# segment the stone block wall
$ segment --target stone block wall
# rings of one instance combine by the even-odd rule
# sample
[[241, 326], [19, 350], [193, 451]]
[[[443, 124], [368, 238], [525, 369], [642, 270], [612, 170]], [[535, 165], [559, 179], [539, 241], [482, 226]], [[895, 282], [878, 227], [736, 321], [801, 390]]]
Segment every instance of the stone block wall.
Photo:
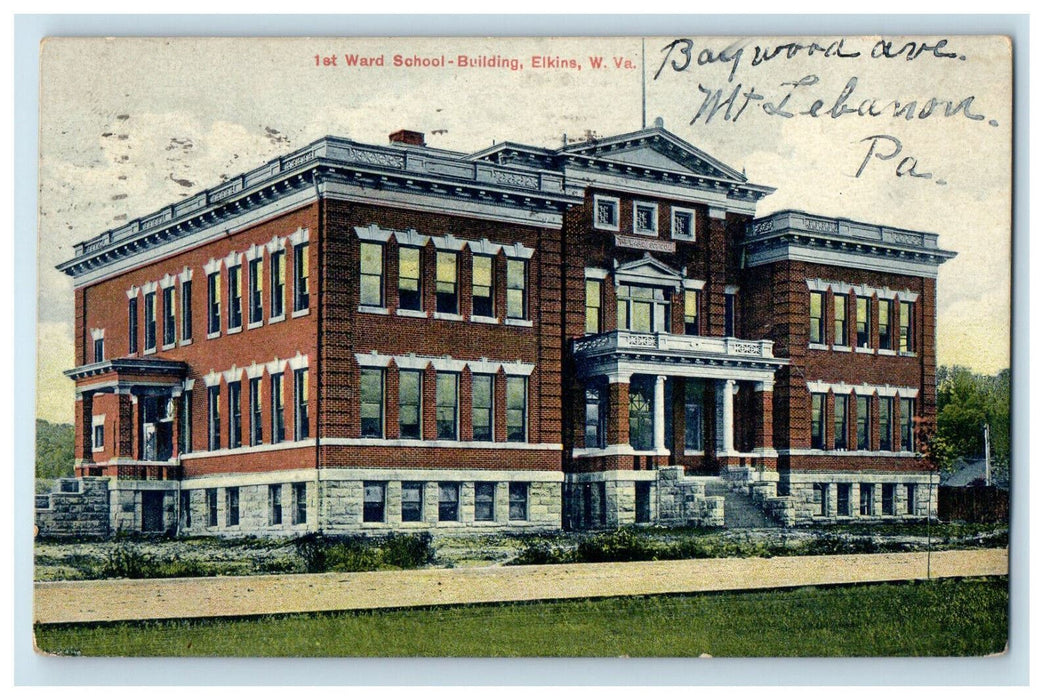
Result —
[[36, 497], [38, 501], [35, 513], [35, 521], [39, 536], [58, 537], [104, 537], [110, 535], [110, 510], [109, 479], [101, 477], [86, 477], [77, 479], [60, 479], [53, 492]]
[[[882, 520], [925, 520], [930, 512], [937, 519], [937, 499], [938, 477], [931, 480], [926, 474], [837, 472], [819, 473], [796, 473], [782, 477], [781, 490], [793, 504], [796, 524], [833, 522], [847, 520], [861, 521]], [[873, 488], [872, 509], [870, 515], [861, 515], [861, 484], [871, 484]], [[839, 512], [837, 493], [839, 484], [846, 484], [850, 490], [848, 513]], [[894, 487], [893, 512], [883, 513], [882, 488], [885, 483]], [[821, 505], [814, 492], [814, 484], [824, 485], [828, 490], [826, 515], [821, 515]], [[910, 486], [914, 491], [914, 509], [910, 512], [908, 495]]]
[[109, 525], [111, 532], [143, 532], [144, 492], [161, 492], [161, 526], [154, 532], [173, 534], [177, 531], [178, 519], [178, 481], [139, 481], [114, 479], [109, 481]]
[[685, 476], [682, 466], [660, 469], [656, 484], [658, 505], [658, 522], [663, 525], [672, 526], [722, 526], [724, 522], [724, 498], [717, 496], [705, 496], [705, 482], [702, 478]]

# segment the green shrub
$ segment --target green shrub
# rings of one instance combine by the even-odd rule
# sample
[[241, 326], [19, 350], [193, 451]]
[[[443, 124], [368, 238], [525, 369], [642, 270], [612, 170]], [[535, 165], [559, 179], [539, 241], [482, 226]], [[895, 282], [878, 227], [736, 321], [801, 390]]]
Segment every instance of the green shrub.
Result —
[[384, 538], [380, 545], [383, 562], [391, 566], [399, 568], [418, 568], [433, 562], [435, 550], [432, 546], [432, 535], [428, 532], [406, 534], [391, 534]]
[[569, 550], [555, 546], [548, 542], [530, 542], [524, 550], [517, 555], [509, 564], [514, 565], [553, 564], [573, 563], [577, 560], [575, 548]]
[[121, 543], [107, 555], [107, 559], [102, 571], [104, 578], [124, 578], [137, 579], [150, 577], [152, 559], [135, 547], [126, 543]]
[[577, 547], [577, 559], [582, 562], [599, 562], [651, 560], [660, 558], [660, 547], [646, 542], [633, 530], [623, 528], [619, 528], [611, 533], [604, 533], [584, 539]]
[[418, 568], [433, 562], [434, 554], [430, 532], [406, 534], [391, 534], [377, 540], [371, 540], [364, 535], [342, 536], [326, 536], [312, 533], [297, 539], [294, 544], [297, 555], [302, 559], [307, 573], [317, 573], [331, 571], [347, 572], [376, 570], [383, 568]]

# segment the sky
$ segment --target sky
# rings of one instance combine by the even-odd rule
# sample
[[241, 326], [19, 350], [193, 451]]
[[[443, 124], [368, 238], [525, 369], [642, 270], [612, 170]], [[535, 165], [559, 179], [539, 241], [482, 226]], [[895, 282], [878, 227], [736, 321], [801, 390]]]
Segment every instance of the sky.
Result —
[[[71, 257], [74, 244], [205, 189], [325, 135], [345, 136], [364, 143], [386, 144], [388, 134], [402, 128], [425, 132], [428, 146], [472, 152], [504, 140], [555, 148], [563, 142], [634, 131], [642, 127], [642, 40], [638, 38], [546, 39], [48, 39], [41, 47], [37, 417], [60, 422], [73, 421], [73, 385], [61, 372], [73, 366], [73, 280], [53, 268]], [[646, 122], [661, 118], [665, 128], [776, 192], [758, 203], [759, 216], [787, 208], [940, 234], [939, 245], [959, 254], [939, 269], [937, 362], [992, 373], [1010, 365], [1011, 45], [997, 37], [934, 37], [881, 40], [877, 37], [711, 38], [646, 38]], [[347, 56], [382, 58], [383, 66], [347, 66]], [[446, 66], [403, 65], [445, 58]], [[459, 59], [498, 67], [457, 66]]]

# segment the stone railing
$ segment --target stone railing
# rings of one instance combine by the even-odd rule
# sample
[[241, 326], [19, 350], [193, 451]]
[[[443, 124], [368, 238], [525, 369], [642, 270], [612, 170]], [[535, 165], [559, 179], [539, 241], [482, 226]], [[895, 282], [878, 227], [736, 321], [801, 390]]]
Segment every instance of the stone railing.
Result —
[[573, 352], [577, 357], [589, 357], [606, 354], [644, 350], [677, 355], [720, 356], [739, 358], [754, 358], [773, 359], [773, 340], [747, 340], [725, 337], [692, 336], [661, 333], [643, 333], [621, 330], [617, 330], [574, 341]]
[[789, 233], [825, 235], [859, 241], [869, 241], [886, 245], [925, 249], [938, 249], [938, 235], [926, 232], [906, 230], [842, 219], [816, 216], [796, 211], [783, 211], [757, 220], [750, 224], [747, 234], [748, 239], [760, 238], [777, 233]]

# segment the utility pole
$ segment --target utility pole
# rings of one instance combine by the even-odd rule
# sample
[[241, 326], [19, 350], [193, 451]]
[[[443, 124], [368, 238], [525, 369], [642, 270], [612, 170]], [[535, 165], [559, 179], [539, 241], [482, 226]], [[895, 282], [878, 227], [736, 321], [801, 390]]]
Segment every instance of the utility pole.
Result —
[[984, 426], [984, 458], [984, 470], [985, 485], [988, 486], [992, 485], [991, 482], [990, 446], [990, 432], [988, 422]]

